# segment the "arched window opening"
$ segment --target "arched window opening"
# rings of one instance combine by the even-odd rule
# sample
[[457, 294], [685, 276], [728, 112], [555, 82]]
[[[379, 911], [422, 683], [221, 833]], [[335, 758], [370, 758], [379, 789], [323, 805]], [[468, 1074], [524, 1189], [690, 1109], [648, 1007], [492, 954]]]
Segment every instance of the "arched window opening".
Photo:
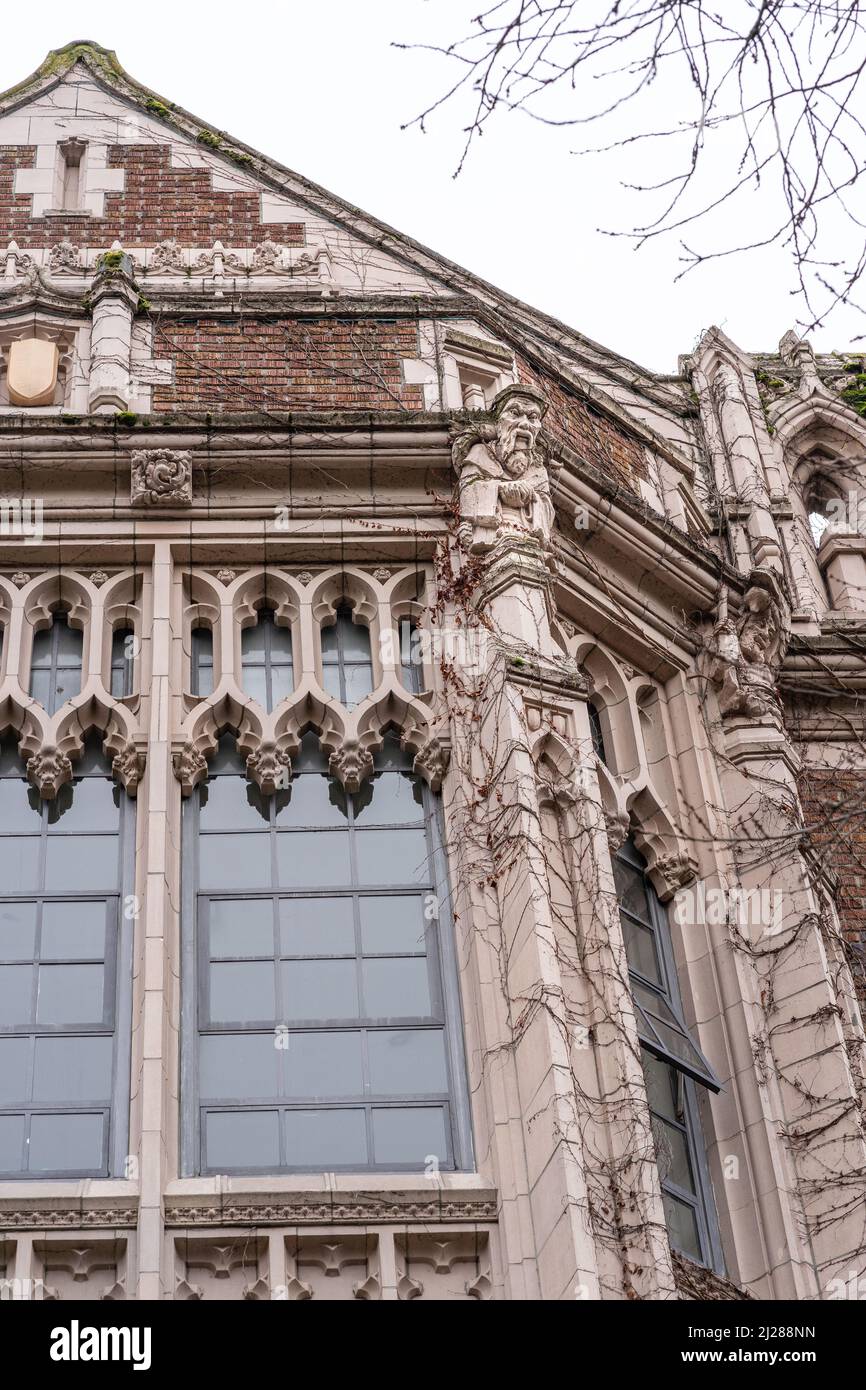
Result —
[[467, 1160], [461, 1086], [452, 956], [444, 958], [440, 933], [446, 913], [431, 912], [430, 903], [443, 904], [429, 791], [411, 771], [411, 758], [390, 735], [375, 761], [375, 773], [357, 794], [349, 795], [329, 773], [315, 733], [305, 734], [296, 758], [290, 787], [266, 798], [247, 778], [231, 737], [225, 737], [210, 765], [208, 779], [191, 799], [185, 821], [185, 870], [195, 881], [193, 920], [185, 923], [186, 950], [197, 981], [197, 1001], [188, 994], [184, 1014], [184, 1045], [189, 1081], [184, 1166], [190, 1173], [372, 1169], [419, 1171], [433, 1154], [443, 1170], [461, 1167]]
[[83, 654], [83, 631], [70, 627], [66, 612], [55, 612], [51, 627], [34, 633], [31, 660], [30, 694], [51, 714], [80, 692]]
[[342, 602], [336, 609], [336, 622], [321, 629], [321, 645], [324, 689], [349, 709], [353, 708], [373, 690], [373, 673], [369, 630], [363, 625], [353, 621], [351, 605]]
[[721, 1088], [714, 1072], [688, 1032], [682, 1013], [666, 914], [647, 876], [645, 863], [630, 836], [615, 856], [613, 864], [639, 1037], [670, 1246], [702, 1264], [721, 1270], [720, 1242], [697, 1103], [696, 1084], [715, 1092]]
[[213, 632], [208, 628], [200, 626], [192, 629], [191, 634], [190, 669], [190, 692], [200, 698], [205, 698], [213, 692], [214, 685], [213, 664]]
[[818, 548], [828, 527], [832, 526], [836, 529], [844, 528], [845, 524], [846, 500], [837, 487], [828, 477], [819, 471], [813, 474], [803, 498], [810, 531], [814, 544]]
[[135, 637], [134, 630], [130, 628], [119, 628], [114, 631], [112, 637], [111, 668], [111, 693], [114, 698], [124, 698], [132, 695], [134, 688], [133, 680], [135, 648]]
[[241, 633], [243, 685], [244, 691], [270, 712], [291, 693], [294, 687], [293, 670], [292, 641], [290, 629], [277, 623], [274, 611], [266, 608], [259, 611], [257, 625], [244, 628]]
[[97, 738], [93, 737], [76, 765], [74, 781], [63, 786], [53, 801], [43, 801], [25, 778], [13, 748], [0, 754], [0, 1177], [75, 1177], [123, 1175], [127, 1148], [131, 990], [131, 923], [125, 922], [121, 904], [130, 885], [134, 811], [126, 795], [112, 780]]

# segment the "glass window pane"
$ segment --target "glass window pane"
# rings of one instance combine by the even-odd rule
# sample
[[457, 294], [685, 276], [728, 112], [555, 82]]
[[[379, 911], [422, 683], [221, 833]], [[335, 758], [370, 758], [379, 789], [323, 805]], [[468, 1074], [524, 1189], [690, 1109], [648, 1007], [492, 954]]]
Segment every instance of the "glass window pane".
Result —
[[309, 773], [304, 773], [292, 778], [287, 794], [281, 798], [275, 819], [278, 827], [343, 826], [347, 824], [348, 815], [346, 792], [335, 778]]
[[37, 906], [35, 902], [0, 902], [0, 960], [11, 961], [20, 960], [27, 961], [32, 959], [35, 951], [35, 935]]
[[663, 1191], [662, 1197], [669, 1237], [673, 1248], [699, 1261], [703, 1259], [696, 1217], [693, 1208], [670, 1194]]
[[25, 1117], [21, 1115], [0, 1115], [0, 1172], [9, 1172], [16, 1173], [22, 1170], [24, 1147]]
[[33, 967], [29, 965], [2, 965], [0, 969], [0, 1029], [10, 1028], [31, 1022], [32, 998]]
[[371, 1031], [367, 1038], [369, 1059], [371, 1087], [374, 1094], [387, 1095], [417, 1095], [442, 1093], [448, 1089], [443, 1035], [441, 1030], [403, 1030]]
[[31, 1119], [29, 1154], [29, 1172], [53, 1171], [76, 1172], [103, 1169], [103, 1139], [104, 1117], [98, 1114], [34, 1114]]
[[249, 666], [245, 664], [243, 668], [242, 687], [245, 693], [253, 700], [265, 708], [267, 707], [267, 685], [266, 672], [264, 666]]
[[675, 1098], [677, 1092], [676, 1070], [669, 1064], [662, 1061], [644, 1048], [641, 1055], [647, 1090], [647, 1097], [650, 1108], [658, 1115], [671, 1120], [678, 1120]]
[[277, 858], [279, 884], [285, 888], [347, 886], [351, 884], [348, 832], [332, 831], [322, 834], [299, 832], [277, 834]]
[[396, 885], [430, 881], [426, 836], [423, 830], [359, 830], [355, 838], [358, 869], [358, 882], [362, 885]]
[[273, 904], [271, 899], [219, 900], [211, 899], [208, 905], [210, 936], [210, 954], [212, 958], [242, 956], [273, 956], [274, 943], [273, 926]]
[[265, 631], [267, 622], [263, 620], [264, 615], [260, 613], [258, 623], [242, 628], [241, 635], [241, 649], [242, 657], [245, 661], [249, 658], [258, 663], [265, 664], [266, 638]]
[[401, 895], [397, 896], [364, 896], [359, 899], [362, 946], [364, 954], [424, 952], [426, 948], [424, 912], [424, 899], [419, 895]]
[[345, 702], [348, 708], [352, 708], [363, 700], [373, 690], [372, 668], [368, 665], [345, 665], [344, 674], [346, 693]]
[[363, 624], [353, 622], [349, 615], [338, 617], [337, 629], [345, 661], [359, 661], [369, 663], [371, 654], [369, 629]]
[[368, 1161], [365, 1117], [364, 1110], [326, 1110], [314, 1111], [292, 1110], [285, 1113], [284, 1120], [286, 1132], [286, 1162], [291, 1167], [309, 1169], [315, 1171], [347, 1167], [364, 1167]]
[[113, 1039], [109, 1037], [84, 1037], [52, 1036], [37, 1038], [35, 1045], [35, 1060], [33, 1100], [37, 1102], [84, 1103], [109, 1103], [111, 1092]]
[[657, 961], [654, 932], [630, 919], [623, 914], [621, 920], [629, 969], [658, 984], [662, 984]]
[[264, 962], [244, 962], [218, 963], [210, 965], [210, 1020], [212, 1024], [273, 1021], [275, 1017], [275, 969], [272, 961]]
[[337, 623], [321, 627], [321, 643], [322, 659], [324, 664], [336, 663], [339, 658], [339, 640]]
[[338, 701], [342, 699], [340, 674], [339, 667], [335, 665], [323, 665], [322, 684], [326, 693]]
[[362, 964], [365, 1013], [367, 1017], [381, 1019], [410, 1017], [414, 1018], [429, 1017], [432, 1013], [427, 961], [423, 958], [366, 959]]
[[200, 1040], [200, 1091], [203, 1100], [245, 1101], [275, 1098], [279, 1092], [277, 1035], [272, 1031], [264, 1034], [228, 1034], [217, 1036], [203, 1036]]
[[103, 965], [64, 965], [40, 965], [39, 973], [37, 1011], [37, 1023], [47, 1025], [91, 1024], [99, 1026], [103, 1021], [104, 1000], [103, 990], [105, 970]]
[[200, 804], [199, 822], [201, 831], [224, 830], [263, 829], [269, 824], [268, 804], [257, 785], [243, 776], [221, 775], [209, 778], [200, 790]]
[[239, 835], [217, 834], [200, 837], [200, 884], [203, 890], [236, 889], [244, 887], [265, 888], [271, 885], [270, 835], [266, 834], [253, 834]]
[[341, 1097], [355, 1097], [363, 1095], [363, 1080], [361, 1035], [357, 1032], [311, 1032], [290, 1034], [284, 1056], [287, 1064], [289, 1097], [295, 1099], [325, 1100]]
[[56, 638], [57, 665], [71, 667], [80, 667], [82, 658], [83, 640], [83, 630], [70, 626], [64, 615], [58, 613], [54, 618], [53, 630]]
[[120, 788], [109, 777], [87, 776], [63, 785], [55, 798], [47, 803], [47, 821], [49, 830], [68, 832], [117, 832], [119, 828], [119, 808]]
[[657, 1163], [661, 1183], [669, 1182], [686, 1191], [695, 1192], [695, 1187], [693, 1181], [686, 1137], [682, 1131], [655, 1117], [651, 1117]]
[[205, 1160], [207, 1169], [221, 1171], [234, 1168], [265, 1168], [272, 1170], [280, 1165], [279, 1140], [279, 1114], [275, 1111], [248, 1111], [244, 1112], [211, 1112], [206, 1115], [204, 1125]]
[[0, 838], [0, 883], [8, 890], [25, 892], [37, 887], [39, 860], [39, 837], [23, 837], [9, 836]]
[[423, 1167], [430, 1158], [436, 1158], [441, 1166], [450, 1166], [450, 1159], [444, 1108], [374, 1108], [372, 1113], [374, 1160], [377, 1164], [412, 1165]]
[[26, 780], [7, 776], [0, 779], [0, 831], [16, 831], [29, 830], [36, 831], [40, 830], [41, 816], [39, 810], [31, 808], [29, 793], [32, 789]]
[[45, 889], [50, 892], [86, 891], [98, 888], [110, 889], [118, 887], [119, 867], [119, 840], [113, 836], [56, 836], [46, 839]]
[[292, 666], [272, 666], [271, 677], [272, 707], [274, 707], [291, 694], [294, 687]]
[[0, 1038], [0, 1104], [22, 1104], [27, 1098], [25, 1091], [27, 1080], [27, 1066], [30, 1044], [29, 1040], [23, 1036], [14, 1038]]
[[278, 623], [273, 618], [270, 625], [270, 656], [272, 663], [284, 666], [292, 663], [292, 643], [291, 628]]
[[52, 629], [48, 627], [36, 632], [33, 637], [31, 655], [31, 669], [50, 667], [52, 647]]
[[40, 954], [42, 960], [85, 959], [96, 960], [105, 958], [106, 904], [104, 900], [97, 901], [47, 902], [43, 905], [42, 931]]
[[32, 669], [30, 679], [30, 695], [37, 701], [48, 710], [51, 703], [51, 695], [53, 684], [50, 671], [43, 669]]
[[357, 1018], [359, 1010], [355, 960], [316, 960], [312, 961], [288, 961], [281, 964], [282, 980], [283, 1006], [286, 1021], [348, 1019]]
[[71, 669], [67, 668], [62, 668], [57, 671], [54, 687], [53, 698], [49, 698], [49, 708], [53, 712], [80, 692], [81, 686], [81, 673], [80, 668]]
[[280, 953], [287, 956], [354, 955], [355, 943], [352, 902], [351, 898], [296, 898], [280, 900]]
[[[388, 772], [374, 776], [371, 780], [354, 799], [355, 820], [367, 824], [396, 824], [423, 821], [423, 806], [420, 779], [414, 775], [397, 772]], [[367, 785], [372, 794], [364, 801], [362, 794]]]
[[644, 878], [640, 871], [618, 857], [614, 857], [612, 862], [618, 898], [621, 906], [644, 921], [651, 922]]

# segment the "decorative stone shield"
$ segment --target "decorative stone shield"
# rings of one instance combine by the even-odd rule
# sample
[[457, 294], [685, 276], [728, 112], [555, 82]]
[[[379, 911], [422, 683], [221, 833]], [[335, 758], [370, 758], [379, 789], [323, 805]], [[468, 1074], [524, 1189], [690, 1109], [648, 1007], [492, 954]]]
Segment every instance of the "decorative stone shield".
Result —
[[44, 339], [30, 338], [14, 341], [9, 348], [7, 379], [9, 396], [11, 404], [29, 407], [53, 404], [56, 389], [59, 359], [59, 351], [56, 343]]

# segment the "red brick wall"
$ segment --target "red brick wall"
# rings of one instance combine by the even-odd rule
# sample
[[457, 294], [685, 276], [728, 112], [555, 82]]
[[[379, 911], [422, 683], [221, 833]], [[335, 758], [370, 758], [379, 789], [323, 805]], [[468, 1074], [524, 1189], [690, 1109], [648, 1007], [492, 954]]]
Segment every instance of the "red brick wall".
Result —
[[13, 195], [14, 169], [33, 167], [35, 147], [0, 146], [0, 246], [13, 237], [22, 248], [52, 246], [64, 236], [77, 245], [108, 245], [117, 238], [125, 245], [152, 246], [166, 237], [175, 237], [184, 245], [210, 246], [217, 239], [228, 245], [252, 246], [268, 238], [290, 245], [304, 245], [304, 223], [262, 224], [260, 220], [260, 199], [257, 193], [213, 191], [209, 169], [171, 169], [169, 145], [110, 146], [108, 157], [109, 166], [126, 169], [125, 191], [105, 195], [105, 217], [77, 216], [30, 219], [31, 195]]
[[807, 825], [811, 827], [811, 839], [823, 859], [839, 879], [837, 906], [844, 934], [854, 954], [854, 973], [862, 1005], [866, 1010], [866, 772], [858, 771], [821, 770], [809, 768], [801, 776], [800, 793]]
[[646, 460], [642, 446], [598, 411], [535, 370], [519, 356], [517, 362], [520, 379], [538, 386], [548, 398], [549, 408], [544, 425], [553, 438], [558, 438], [603, 472], [633, 488], [638, 479], [647, 477]]
[[220, 404], [225, 411], [313, 409], [422, 410], [422, 387], [402, 382], [401, 358], [419, 356], [417, 325], [414, 320], [334, 319], [260, 321], [240, 318], [236, 320], [211, 321], [200, 319], [173, 321], [155, 328], [154, 355], [175, 360], [175, 382], [154, 392], [154, 410], [207, 409]]

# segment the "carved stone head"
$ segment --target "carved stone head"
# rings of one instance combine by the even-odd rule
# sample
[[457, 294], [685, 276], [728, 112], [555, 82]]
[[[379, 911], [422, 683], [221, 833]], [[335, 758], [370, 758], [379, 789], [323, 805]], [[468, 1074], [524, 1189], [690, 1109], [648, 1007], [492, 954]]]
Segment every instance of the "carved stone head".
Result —
[[548, 404], [540, 391], [530, 386], [508, 386], [497, 395], [492, 405], [497, 430], [494, 450], [498, 460], [508, 474], [515, 478], [521, 477], [533, 463], [537, 462], [536, 446]]

